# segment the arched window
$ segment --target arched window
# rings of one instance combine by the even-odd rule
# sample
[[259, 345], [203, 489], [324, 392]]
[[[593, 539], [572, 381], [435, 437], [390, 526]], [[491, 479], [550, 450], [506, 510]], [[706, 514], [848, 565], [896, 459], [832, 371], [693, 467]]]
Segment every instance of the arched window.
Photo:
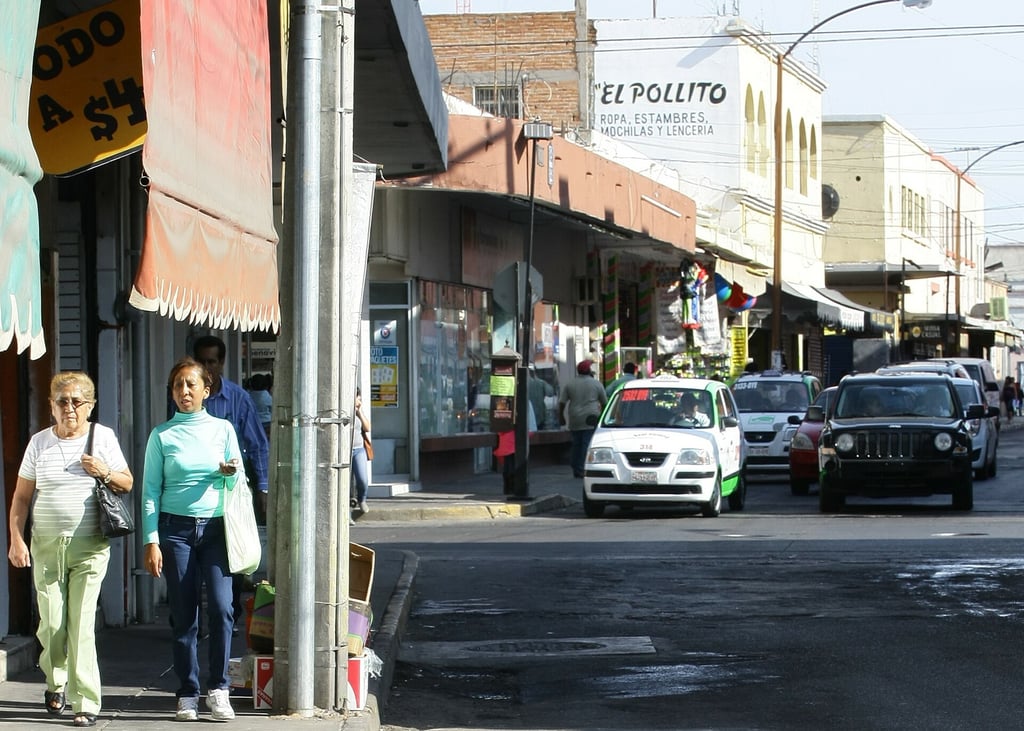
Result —
[[746, 167], [749, 172], [755, 172], [755, 168], [758, 156], [755, 123], [755, 116], [753, 95], [752, 88], [748, 85], [745, 98], [744, 107], [745, 131], [744, 138]]
[[784, 167], [784, 174], [785, 186], [791, 190], [794, 186], [794, 174], [793, 170], [794, 158], [794, 153], [793, 126], [791, 114], [787, 112], [785, 121], [784, 154], [782, 160]]
[[767, 176], [769, 160], [768, 125], [767, 123], [765, 101], [763, 91], [759, 95], [757, 117], [758, 139], [758, 173], [763, 176]]
[[809, 170], [811, 179], [818, 180], [819, 176], [819, 165], [817, 145], [816, 134], [816, 128], [811, 124], [810, 133], [810, 140], [809, 155], [810, 163]]
[[800, 120], [799, 127], [799, 168], [798, 172], [799, 178], [799, 190], [802, 195], [806, 196], [808, 191], [808, 167], [809, 159], [807, 133], [804, 120]]

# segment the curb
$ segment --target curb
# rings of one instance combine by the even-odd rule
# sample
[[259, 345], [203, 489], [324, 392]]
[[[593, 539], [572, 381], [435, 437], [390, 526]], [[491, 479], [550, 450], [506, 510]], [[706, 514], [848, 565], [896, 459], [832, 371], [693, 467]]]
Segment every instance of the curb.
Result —
[[369, 677], [366, 707], [361, 711], [355, 712], [344, 720], [342, 727], [345, 731], [380, 731], [382, 711], [386, 707], [394, 673], [394, 668], [400, 648], [401, 638], [411, 610], [413, 589], [419, 562], [418, 555], [408, 551], [403, 551], [403, 567], [387, 606], [379, 628], [374, 636], [372, 647], [383, 663], [380, 677]]
[[35, 666], [36, 662], [35, 651], [35, 638], [21, 635], [9, 635], [0, 642], [0, 682], [5, 682], [12, 677]]

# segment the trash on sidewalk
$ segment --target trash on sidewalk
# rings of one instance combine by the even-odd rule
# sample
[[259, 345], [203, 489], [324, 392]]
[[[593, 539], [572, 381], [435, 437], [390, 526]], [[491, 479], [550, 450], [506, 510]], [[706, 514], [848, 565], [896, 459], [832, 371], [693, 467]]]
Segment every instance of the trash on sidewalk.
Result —
[[375, 564], [375, 553], [369, 547], [350, 542], [348, 635], [347, 640], [349, 656], [360, 656], [365, 648], [372, 622], [372, 614], [370, 600]]
[[255, 585], [255, 592], [252, 602], [252, 609], [248, 613], [247, 646], [258, 653], [272, 653], [274, 648], [274, 619], [275, 587], [264, 581]]
[[255, 709], [272, 709], [274, 657], [269, 655], [256, 655], [253, 659], [254, 666], [253, 675], [253, 704]]
[[228, 671], [229, 684], [231, 688], [242, 689], [251, 688], [253, 679], [253, 655], [248, 654], [242, 657], [229, 658]]
[[346, 703], [347, 710], [352, 711], [364, 710], [367, 698], [369, 677], [380, 677], [383, 667], [383, 661], [372, 649], [366, 648], [360, 656], [348, 658], [348, 685]]

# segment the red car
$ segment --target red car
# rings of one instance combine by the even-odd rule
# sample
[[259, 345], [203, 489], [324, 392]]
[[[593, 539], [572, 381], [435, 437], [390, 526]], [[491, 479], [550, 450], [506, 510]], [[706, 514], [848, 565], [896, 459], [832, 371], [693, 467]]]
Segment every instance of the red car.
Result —
[[[792, 415], [789, 422], [800, 425], [791, 442], [789, 456], [791, 494], [796, 495], [808, 495], [810, 483], [817, 483], [819, 474], [818, 449], [819, 437], [824, 421], [813, 421]], [[838, 387], [831, 387], [822, 391], [813, 402], [813, 406], [820, 406], [826, 414], [830, 408]]]

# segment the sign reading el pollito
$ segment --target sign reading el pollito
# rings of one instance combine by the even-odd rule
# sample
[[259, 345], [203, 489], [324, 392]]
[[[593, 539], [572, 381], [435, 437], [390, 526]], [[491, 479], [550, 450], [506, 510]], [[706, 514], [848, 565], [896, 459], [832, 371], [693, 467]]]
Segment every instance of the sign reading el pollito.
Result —
[[595, 21], [598, 45], [594, 58], [595, 91], [594, 96], [595, 128], [603, 134], [625, 141], [648, 157], [662, 161], [670, 167], [685, 167], [691, 172], [694, 163], [707, 162], [720, 166], [724, 151], [739, 149], [742, 126], [738, 47], [736, 43], [718, 31], [713, 18], [666, 18], [662, 19]]
[[141, 147], [147, 133], [147, 119], [142, 83], [139, 17], [139, 0], [117, 0], [42, 29], [38, 33], [34, 58], [29, 123], [34, 145], [44, 170], [49, 174], [64, 175], [78, 172]]

